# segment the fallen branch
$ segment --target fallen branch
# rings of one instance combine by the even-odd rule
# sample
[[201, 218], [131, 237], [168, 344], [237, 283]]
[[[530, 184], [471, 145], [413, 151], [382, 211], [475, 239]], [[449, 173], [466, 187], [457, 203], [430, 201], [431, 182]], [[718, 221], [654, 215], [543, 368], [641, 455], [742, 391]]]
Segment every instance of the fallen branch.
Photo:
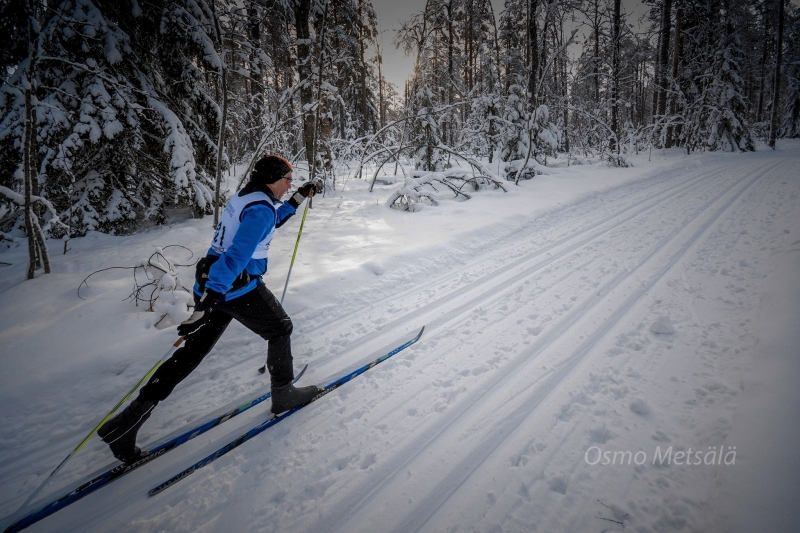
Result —
[[[91, 273], [82, 281], [77, 290], [78, 297], [85, 300], [80, 293], [81, 289], [84, 285], [88, 288], [88, 280], [93, 276], [102, 272], [119, 269], [124, 270], [133, 270], [134, 283], [131, 293], [121, 301], [133, 300], [138, 308], [140, 302], [147, 304], [147, 312], [155, 311], [156, 304], [163, 290], [167, 290], [174, 294], [178, 289], [191, 295], [191, 288], [185, 286], [175, 270], [176, 267], [182, 267], [193, 266], [196, 262], [184, 264], [169, 260], [164, 254], [164, 250], [173, 247], [182, 248], [190, 253], [189, 262], [193, 258], [193, 254], [189, 248], [179, 245], [169, 245], [163, 248], [158, 248], [147, 259], [134, 266], [116, 266], [100, 269]], [[158, 323], [165, 317], [167, 313], [159, 319]], [[142, 276], [146, 279], [140, 280], [138, 276]]]

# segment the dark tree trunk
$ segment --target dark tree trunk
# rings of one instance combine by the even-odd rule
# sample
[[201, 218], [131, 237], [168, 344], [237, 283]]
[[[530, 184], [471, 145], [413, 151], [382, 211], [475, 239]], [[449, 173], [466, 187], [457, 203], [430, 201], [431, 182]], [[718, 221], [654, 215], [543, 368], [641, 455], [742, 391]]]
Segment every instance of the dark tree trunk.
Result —
[[658, 91], [656, 115], [664, 116], [666, 109], [666, 97], [667, 71], [670, 35], [671, 31], [671, 8], [672, 0], [664, 0], [662, 14], [660, 48], [658, 51], [658, 56], [656, 72], [656, 91]]
[[379, 122], [380, 120], [379, 128], [383, 128], [385, 124], [385, 112], [384, 93], [384, 89], [382, 73], [382, 51], [379, 47], [377, 61], [378, 59], [378, 71], [379, 93]]
[[330, 103], [327, 98], [323, 97], [320, 103], [322, 114], [318, 124], [319, 131], [318, 135], [318, 144], [320, 148], [322, 162], [321, 163], [326, 173], [329, 173], [335, 181], [335, 175], [331, 172], [333, 168], [333, 154], [331, 148], [331, 143], [333, 127], [333, 119], [330, 110]]
[[467, 57], [465, 78], [467, 84], [466, 88], [468, 92], [471, 91], [474, 85], [474, 36], [473, 31], [474, 23], [473, 19], [474, 11], [473, 0], [468, 0], [466, 20], [467, 25], [466, 32], [466, 45]]
[[765, 23], [765, 34], [762, 54], [758, 102], [756, 114], [756, 121], [761, 122], [763, 114], [763, 108], [766, 79], [766, 65], [768, 57], [768, 52], [773, 39], [768, 37], [768, 30]]
[[611, 98], [612, 102], [611, 113], [611, 128], [614, 135], [611, 140], [610, 145], [610, 149], [619, 153], [619, 147], [618, 108], [619, 72], [619, 64], [621, 4], [621, 0], [614, 0], [614, 6], [613, 29], [613, 40], [612, 44], [613, 48], [612, 59], [612, 79]]
[[547, 45], [546, 41], [547, 39], [548, 27], [550, 20], [550, 12], [549, 8], [546, 4], [544, 7], [545, 13], [542, 30], [542, 46], [539, 50], [539, 59], [537, 63], [537, 69], [539, 70], [536, 75], [537, 83], [541, 83], [543, 81], [544, 75], [543, 71], [547, 63]]
[[[682, 10], [677, 8], [676, 16], [673, 55], [672, 78], [677, 84], [680, 56], [680, 45]], [[679, 134], [679, 130], [670, 125], [668, 127], [665, 144], [667, 148], [671, 147]], [[674, 97], [670, 104], [670, 114], [674, 114], [677, 103]]]
[[599, 94], [599, 82], [600, 74], [599, 70], [600, 58], [599, 46], [600, 36], [599, 2], [600, 0], [595, 0], [594, 27], [593, 25], [594, 33], [594, 48], [593, 67], [595, 95], [595, 104], [597, 105], [600, 99]]
[[[447, 66], [448, 70], [447, 95], [447, 99], [446, 103], [449, 105], [453, 103], [454, 99], [453, 86], [454, 60], [454, 38], [452, 0], [450, 0], [446, 6], [447, 12], [447, 22], [448, 34], [447, 38], [448, 54], [448, 62]], [[445, 142], [449, 144], [452, 140], [450, 135], [451, 131], [451, 126], [449, 120], [444, 126]]]
[[658, 52], [656, 57], [655, 80], [655, 85], [653, 97], [653, 120], [655, 121], [657, 117], [662, 117], [667, 109], [667, 66], [669, 63], [669, 42], [672, 17], [672, 0], [664, 0], [664, 4], [661, 11], [661, 31], [659, 32], [658, 47]]
[[[568, 105], [565, 105], [563, 109], [563, 115], [564, 129], [563, 133], [564, 137], [564, 150], [568, 153], [570, 152], [569, 133], [569, 114]], [[566, 59], [563, 62], [563, 90], [564, 92], [563, 97], [565, 100], [565, 104], [568, 104], [568, 85], [567, 70]]]
[[682, 10], [678, 9], [676, 13], [675, 33], [674, 42], [672, 78], [677, 81], [680, 56], [681, 21], [682, 19]]
[[[346, 111], [345, 106], [338, 104], [339, 114], [339, 135], [341, 139], [347, 139], [346, 131], [347, 127], [346, 118]], [[344, 90], [343, 82], [341, 79], [338, 84], [338, 90], [339, 94], [343, 94]]]
[[261, 47], [261, 28], [260, 19], [253, 4], [248, 4], [248, 16], [249, 18], [248, 31], [250, 43], [253, 48], [250, 53], [250, 80], [253, 110], [253, 116], [260, 118], [264, 110], [264, 86], [265, 74], [262, 63], [258, 57], [257, 52]]
[[364, 26], [362, 22], [362, 2], [359, 1], [358, 15], [359, 17], [359, 35], [360, 61], [361, 107], [361, 113], [362, 117], [361, 126], [361, 135], [365, 134], [369, 129], [368, 118], [369, 114], [368, 109], [366, 65], [365, 58], [365, 45]]
[[765, 3], [762, 7], [761, 16], [764, 29], [764, 33], [762, 53], [760, 67], [759, 94], [756, 115], [756, 121], [760, 123], [762, 119], [766, 79], [766, 65], [768, 57], [773, 41], [770, 35], [770, 24], [768, 24], [768, 11]]
[[528, 91], [534, 106], [536, 105], [536, 91], [539, 54], [536, 16], [536, 12], [538, 7], [538, 0], [530, 0], [528, 18], [528, 39], [529, 61], [530, 69], [528, 83]]
[[[659, 31], [658, 43], [656, 49], [656, 56], [654, 59], [654, 73], [652, 86], [653, 90], [652, 96], [651, 115], [651, 123], [655, 124], [658, 106], [658, 98], [659, 94], [658, 89], [659, 80], [658, 71], [658, 55], [662, 46], [663, 32]], [[663, 19], [663, 12], [662, 17]]]
[[778, 33], [776, 47], [776, 60], [771, 117], [771, 121], [769, 142], [769, 146], [774, 149], [776, 144], [778, 121], [778, 112], [780, 96], [780, 90], [782, 58], [782, 47], [784, 19], [784, 0], [778, 0], [779, 13], [778, 14]]
[[[344, 139], [346, 138], [346, 107], [339, 102], [336, 105], [338, 112], [338, 126], [337, 126], [339, 138]], [[337, 90], [339, 95], [344, 94], [345, 84], [343, 73], [343, 69], [341, 65], [336, 65], [337, 83]], [[335, 32], [333, 37], [332, 44], [334, 50], [337, 50], [341, 48], [341, 43], [338, 32]], [[339, 17], [337, 15], [337, 11], [334, 9], [331, 15], [333, 19], [332, 21], [333, 27], [338, 27], [340, 23]]]
[[310, 109], [313, 99], [313, 90], [310, 35], [310, 16], [311, 0], [297, 0], [294, 6], [297, 43], [297, 66], [301, 87], [299, 91], [301, 108], [303, 113], [303, 141], [307, 159], [310, 169], [314, 164], [313, 158], [314, 150], [314, 112]]
[[[561, 67], [563, 99], [564, 99], [563, 116], [564, 129], [563, 133], [564, 137], [564, 149], [568, 154], [570, 151], [569, 134], [569, 120], [568, 101], [569, 95], [568, 86], [567, 63], [567, 56], [563, 52], [561, 55]], [[559, 42], [559, 46], [563, 46], [564, 42], [564, 20], [562, 18], [559, 30], [560, 35]]]

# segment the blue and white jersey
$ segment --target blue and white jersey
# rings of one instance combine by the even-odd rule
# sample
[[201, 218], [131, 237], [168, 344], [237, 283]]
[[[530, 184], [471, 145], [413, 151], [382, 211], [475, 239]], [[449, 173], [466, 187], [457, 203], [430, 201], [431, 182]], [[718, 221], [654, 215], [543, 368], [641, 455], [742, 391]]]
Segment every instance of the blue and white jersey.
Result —
[[[255, 205], [264, 205], [272, 210], [274, 217], [277, 221], [277, 210], [272, 200], [262, 192], [257, 191], [243, 196], [236, 194], [231, 198], [221, 216], [211, 243], [211, 248], [220, 256], [231, 246], [241, 224], [245, 208]], [[253, 259], [263, 259], [267, 258], [270, 243], [274, 235], [275, 223], [272, 227], [261, 239], [252, 255]]]
[[[244, 194], [241, 190], [228, 203], [222, 214], [207, 254], [220, 257], [210, 268], [205, 286], [224, 295], [224, 300], [231, 300], [249, 292], [262, 283], [261, 277], [267, 270], [267, 253], [276, 227], [280, 227], [285, 221], [295, 213], [295, 208], [288, 203], [273, 201], [266, 193], [255, 191]], [[244, 287], [231, 290], [233, 283], [243, 272], [247, 272], [251, 279]], [[195, 284], [194, 293], [200, 295], [199, 285]]]

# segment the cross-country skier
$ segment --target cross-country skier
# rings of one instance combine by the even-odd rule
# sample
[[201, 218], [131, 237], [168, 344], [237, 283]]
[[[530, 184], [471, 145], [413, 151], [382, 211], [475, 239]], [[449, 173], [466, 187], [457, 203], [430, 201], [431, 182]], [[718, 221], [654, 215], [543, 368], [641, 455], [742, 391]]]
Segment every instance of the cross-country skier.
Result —
[[270, 155], [257, 160], [247, 185], [229, 201], [221, 217], [206, 257], [200, 260], [197, 267], [197, 282], [194, 287], [195, 310], [189, 319], [178, 326], [178, 333], [185, 337], [185, 345], [177, 350], [172, 357], [163, 363], [129, 406], [101, 427], [97, 434], [109, 445], [114, 456], [126, 463], [133, 463], [145, 455], [135, 444], [138, 431], [158, 403], [168, 397], [178, 383], [188, 376], [211, 350], [230, 322], [235, 319], [268, 342], [267, 366], [270, 374], [272, 394], [272, 413], [279, 413], [309, 402], [321, 390], [314, 386], [295, 388], [290, 341], [293, 325], [279, 302], [263, 283], [262, 276], [267, 270], [267, 253], [275, 230], [294, 214], [297, 208], [313, 191], [314, 185], [306, 182], [285, 204], [278, 201], [292, 187], [292, 166], [285, 158], [275, 155]]

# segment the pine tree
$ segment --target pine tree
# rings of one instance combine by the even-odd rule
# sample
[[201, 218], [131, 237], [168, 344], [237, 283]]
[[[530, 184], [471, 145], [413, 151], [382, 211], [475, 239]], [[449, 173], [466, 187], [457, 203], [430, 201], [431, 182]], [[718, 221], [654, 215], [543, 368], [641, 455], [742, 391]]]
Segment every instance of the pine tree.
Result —
[[[754, 141], [747, 115], [747, 107], [744, 97], [744, 81], [740, 74], [740, 64], [744, 55], [740, 43], [741, 23], [746, 12], [738, 3], [721, 0], [711, 0], [685, 10], [683, 26], [688, 38], [683, 40], [684, 51], [679, 61], [679, 77], [674, 86], [676, 90], [671, 97], [675, 99], [675, 108], [681, 124], [679, 137], [675, 141], [687, 150], [723, 150], [734, 151], [754, 149]], [[662, 129], [663, 136], [669, 130]]]

